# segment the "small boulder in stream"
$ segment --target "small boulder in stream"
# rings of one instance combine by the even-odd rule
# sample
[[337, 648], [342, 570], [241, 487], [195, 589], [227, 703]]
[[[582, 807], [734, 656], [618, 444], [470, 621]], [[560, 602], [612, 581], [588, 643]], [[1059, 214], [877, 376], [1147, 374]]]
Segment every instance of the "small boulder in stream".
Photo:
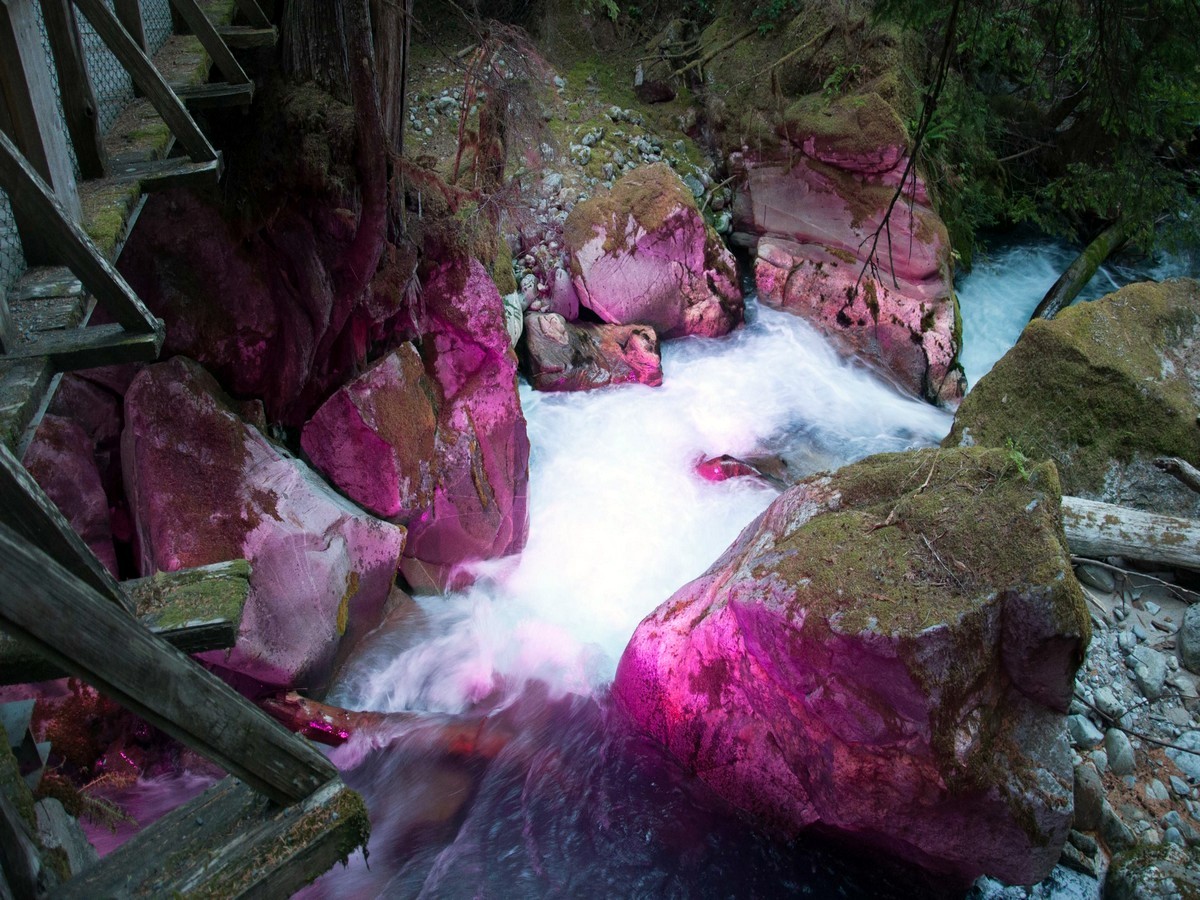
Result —
[[688, 335], [721, 336], [741, 325], [744, 309], [732, 255], [700, 213], [692, 193], [670, 166], [660, 163], [634, 169], [616, 182], [610, 191], [575, 205], [565, 222], [565, 240], [570, 251], [573, 280], [581, 304], [610, 324], [647, 324], [664, 340]]
[[1053, 466], [1044, 464], [1022, 471], [1001, 451], [945, 450], [875, 456], [831, 474], [814, 475], [783, 493], [703, 576], [684, 587], [640, 624], [621, 660], [612, 690], [629, 716], [727, 801], [786, 836], [811, 826], [853, 837], [965, 883], [984, 873], [1014, 884], [1035, 884], [1054, 867], [1071, 825], [1073, 804], [1072, 756], [1064, 725], [1077, 669], [1090, 636], [1088, 617], [1058, 523], [1060, 486]]
[[642, 325], [600, 325], [588, 323], [570, 323], [558, 313], [530, 313], [526, 315], [523, 344], [523, 362], [533, 387], [542, 391], [576, 391], [628, 383], [640, 383], [652, 386], [662, 385], [663, 377], [657, 337], [651, 327]]
[[344, 637], [351, 643], [377, 625], [396, 573], [405, 538], [404, 528], [376, 519], [337, 494], [307, 466], [272, 443], [240, 416], [234, 403], [201, 366], [184, 357], [147, 367], [134, 379], [125, 398], [126, 425], [121, 442], [125, 482], [136, 525], [142, 575], [243, 558], [252, 562], [251, 591], [235, 648], [218, 662], [267, 684], [312, 687], [324, 684]]

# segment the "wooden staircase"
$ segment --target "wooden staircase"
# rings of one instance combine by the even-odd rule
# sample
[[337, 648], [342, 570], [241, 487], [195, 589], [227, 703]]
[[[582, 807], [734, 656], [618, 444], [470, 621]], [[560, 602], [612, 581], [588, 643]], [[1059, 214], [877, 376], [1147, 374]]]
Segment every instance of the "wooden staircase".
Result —
[[[176, 19], [188, 33], [174, 35], [152, 61], [148, 53], [138, 0], [0, 0], [0, 186], [10, 199], [29, 269], [7, 295], [0, 289], [0, 587], [0, 684], [20, 683], [69, 675], [80, 678], [228, 771], [231, 776], [148, 828], [119, 850], [67, 881], [37, 836], [28, 785], [5, 774], [13, 758], [5, 741], [0, 748], [0, 897], [286, 896], [365, 843], [369, 827], [363, 800], [343, 785], [335, 769], [314, 747], [282, 727], [185, 654], [233, 646], [249, 586], [249, 564], [241, 560], [123, 583], [114, 579], [18, 461], [63, 372], [102, 365], [153, 360], [161, 350], [165, 331], [114, 267], [117, 256], [147, 192], [180, 185], [217, 184], [223, 159], [188, 111], [244, 107], [253, 101], [254, 86], [232, 50], [273, 45], [276, 31], [255, 0], [170, 0]], [[139, 94], [103, 136], [73, 11], [85, 17], [135, 83]], [[60, 91], [55, 95], [33, 5], [40, 2]], [[77, 180], [63, 133], [69, 134], [81, 174]], [[96, 307], [103, 309], [111, 323], [88, 324]], [[210, 68], [223, 80], [208, 84]]]

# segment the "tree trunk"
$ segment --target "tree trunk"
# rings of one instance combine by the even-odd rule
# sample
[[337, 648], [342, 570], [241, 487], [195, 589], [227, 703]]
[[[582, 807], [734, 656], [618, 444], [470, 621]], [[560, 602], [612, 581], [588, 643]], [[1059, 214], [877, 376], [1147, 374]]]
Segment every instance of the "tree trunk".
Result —
[[1200, 572], [1200, 521], [1156, 514], [1072, 496], [1062, 496], [1062, 518], [1068, 546], [1074, 555], [1100, 559], [1109, 556], [1117, 556], [1148, 563], [1163, 564]]
[[1054, 284], [1039, 304], [1031, 317], [1050, 319], [1070, 304], [1089, 281], [1102, 263], [1114, 252], [1126, 243], [1129, 237], [1129, 228], [1124, 219], [1118, 219], [1089, 244]]

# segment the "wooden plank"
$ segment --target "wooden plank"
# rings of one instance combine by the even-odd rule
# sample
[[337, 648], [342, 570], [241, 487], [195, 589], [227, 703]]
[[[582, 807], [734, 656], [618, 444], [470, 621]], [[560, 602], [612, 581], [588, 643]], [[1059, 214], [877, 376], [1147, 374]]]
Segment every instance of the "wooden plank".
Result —
[[45, 266], [27, 269], [10, 291], [10, 297], [14, 302], [53, 297], [81, 296], [83, 292], [83, 285], [66, 266]]
[[198, 162], [216, 160], [216, 151], [150, 60], [123, 28], [102, 0], [73, 0], [78, 9], [84, 14], [97, 32], [154, 106], [156, 110], [193, 160]]
[[115, 607], [130, 616], [133, 612], [133, 604], [124, 594], [113, 577], [74, 530], [60, 511], [7, 447], [0, 446], [0, 521], [16, 531], [32, 544], [40, 547], [75, 577], [100, 594]]
[[277, 30], [273, 27], [259, 28], [243, 26], [226, 26], [216, 29], [230, 49], [245, 50], [275, 46], [277, 40]]
[[[66, 216], [77, 223], [81, 218], [81, 209], [76, 190], [74, 172], [64, 136], [55, 122], [57, 103], [32, 4], [36, 0], [3, 0], [0, 4], [0, 128], [26, 158], [34, 171], [38, 172], [63, 207]], [[21, 237], [26, 260], [32, 265], [43, 264], [52, 258], [54, 246], [34, 225], [26, 221], [27, 215], [14, 209], [14, 214]]]
[[140, 0], [114, 0], [113, 5], [116, 16], [121, 25], [144, 54], [149, 54], [149, 46], [146, 38]]
[[117, 164], [113, 166], [112, 178], [116, 181], [136, 181], [144, 193], [171, 188], [187, 186], [199, 187], [218, 184], [222, 173], [223, 165], [220, 155], [217, 160], [197, 163], [182, 157]]
[[239, 106], [247, 106], [252, 102], [254, 94], [254, 83], [235, 85], [219, 82], [178, 88], [177, 93], [189, 108], [209, 108]]
[[[250, 565], [244, 559], [122, 582], [121, 586], [135, 606], [139, 622], [146, 628], [182, 652], [189, 654], [231, 648], [235, 643], [249, 589]], [[64, 677], [68, 673], [22, 642], [0, 632], [0, 685], [30, 683]]]
[[337, 776], [333, 765], [311, 746], [290, 733], [214, 675], [151, 634], [44, 553], [6, 527], [0, 526], [0, 570], [5, 572], [6, 590], [0, 593], [0, 626], [16, 637], [35, 643], [50, 659], [275, 801], [284, 805], [303, 799]]
[[306, 799], [286, 809], [275, 808], [233, 779], [224, 779], [187, 804], [171, 812], [101, 860], [99, 864], [63, 885], [55, 898], [89, 900], [98, 897], [166, 897], [199, 895], [224, 898], [261, 897], [287, 897], [365, 844], [370, 828], [362, 798], [335, 778]]
[[82, 178], [87, 179], [102, 178], [105, 173], [107, 159], [93, 87], [86, 69], [81, 38], [70, 0], [40, 0], [43, 16], [57, 74], [65, 120]]
[[237, 7], [250, 26], [258, 28], [266, 28], [271, 26], [271, 21], [260, 5], [254, 0], [235, 0]]
[[13, 359], [47, 357], [59, 372], [132, 362], [149, 362], [156, 359], [161, 349], [163, 337], [162, 332], [147, 334], [131, 333], [118, 324], [103, 324], [89, 327], [40, 332], [29, 335], [25, 341], [18, 344], [5, 358]]
[[29, 425], [38, 414], [43, 400], [54, 378], [54, 371], [49, 362], [43, 359], [6, 362], [0, 356], [0, 443], [14, 451], [21, 442]]
[[[39, 332], [57, 329], [75, 328], [80, 326], [86, 309], [85, 299], [79, 296], [66, 296], [31, 299], [15, 302], [10, 308], [14, 322], [22, 335], [34, 335]], [[15, 351], [29, 338], [23, 338], [14, 344], [12, 350], [14, 355], [19, 356]]]
[[170, 0], [172, 5], [186, 22], [188, 27], [200, 42], [228, 83], [235, 84], [249, 84], [250, 80], [208, 17], [200, 8], [195, 0]]
[[15, 212], [21, 210], [26, 219], [55, 250], [57, 261], [64, 263], [78, 276], [85, 287], [105, 310], [125, 328], [138, 333], [157, 333], [162, 327], [112, 265], [100, 255], [78, 223], [67, 219], [46, 185], [29, 166], [6, 135], [0, 133], [0, 183], [8, 194]]

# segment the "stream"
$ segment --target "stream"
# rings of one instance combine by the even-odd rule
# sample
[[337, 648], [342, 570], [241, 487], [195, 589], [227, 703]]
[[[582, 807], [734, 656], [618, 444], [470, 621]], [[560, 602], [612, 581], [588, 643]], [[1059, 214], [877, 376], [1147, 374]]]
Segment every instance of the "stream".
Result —
[[[631, 385], [578, 394], [521, 393], [531, 443], [529, 543], [522, 555], [481, 565], [476, 587], [452, 596], [417, 597], [364, 642], [341, 673], [326, 700], [349, 709], [438, 713], [485, 712], [512, 737], [493, 759], [464, 761], [433, 750], [414, 733], [356, 738], [331, 753], [348, 784], [363, 793], [373, 814], [369, 859], [357, 854], [301, 893], [308, 898], [407, 897], [926, 897], [947, 889], [872, 852], [807, 835], [788, 843], [758, 833], [652, 743], [631, 730], [610, 703], [607, 690], [624, 646], [640, 620], [716, 560], [737, 535], [778, 493], [748, 478], [709, 483], [692, 471], [697, 460], [722, 454], [776, 458], [794, 479], [875, 453], [936, 445], [950, 428], [952, 415], [905, 396], [855, 362], [842, 359], [801, 319], [760, 307], [750, 299], [746, 327], [721, 340], [683, 339], [663, 346], [664, 386]], [[982, 258], [959, 286], [966, 348], [962, 357], [971, 385], [1012, 345], [1043, 293], [1071, 260], [1070, 250], [1043, 242], [1011, 245]], [[1093, 297], [1141, 274], [1106, 268], [1096, 279]], [[1155, 275], [1181, 274], [1184, 263], [1175, 263]]]

